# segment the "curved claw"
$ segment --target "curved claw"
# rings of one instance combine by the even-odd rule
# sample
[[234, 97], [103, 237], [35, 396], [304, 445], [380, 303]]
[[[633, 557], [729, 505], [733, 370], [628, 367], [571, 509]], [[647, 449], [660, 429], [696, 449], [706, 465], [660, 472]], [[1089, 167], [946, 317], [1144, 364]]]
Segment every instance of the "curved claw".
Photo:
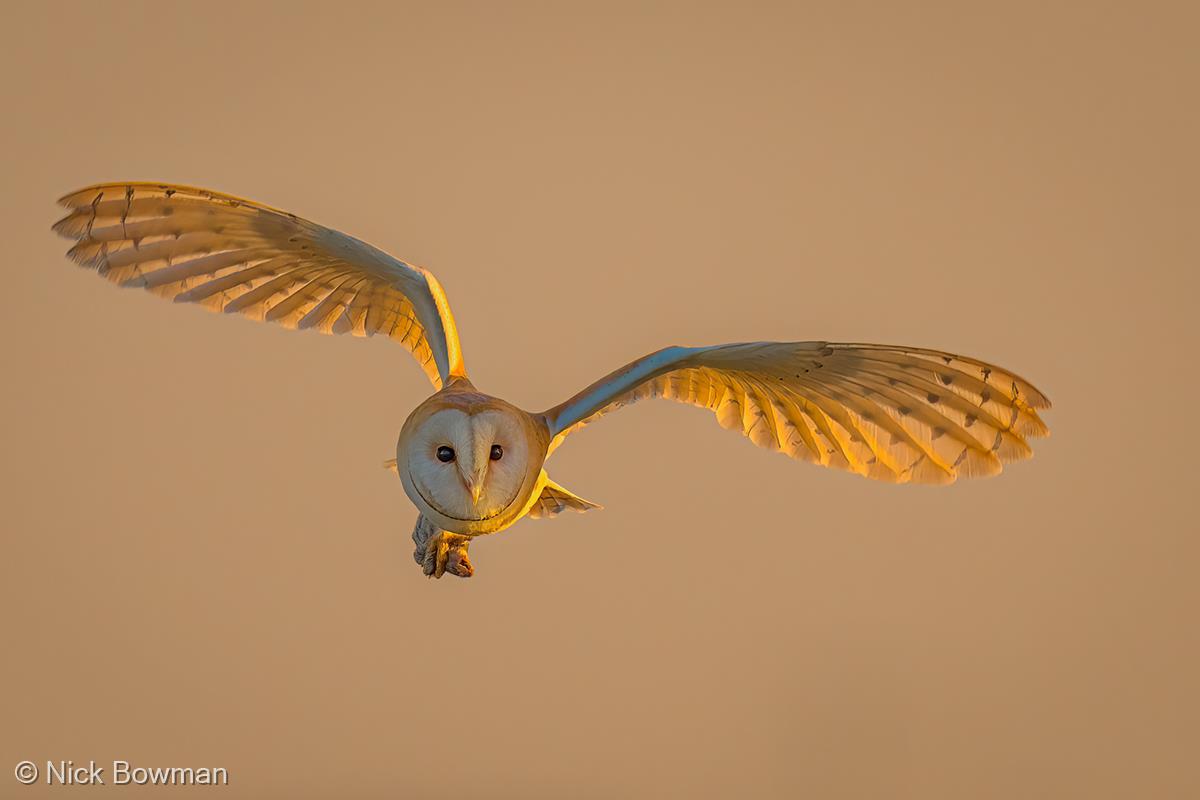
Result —
[[465, 543], [459, 547], [454, 547], [450, 549], [448, 556], [446, 567], [446, 571], [458, 577], [467, 578], [471, 577], [474, 571], [467, 554], [467, 546]]

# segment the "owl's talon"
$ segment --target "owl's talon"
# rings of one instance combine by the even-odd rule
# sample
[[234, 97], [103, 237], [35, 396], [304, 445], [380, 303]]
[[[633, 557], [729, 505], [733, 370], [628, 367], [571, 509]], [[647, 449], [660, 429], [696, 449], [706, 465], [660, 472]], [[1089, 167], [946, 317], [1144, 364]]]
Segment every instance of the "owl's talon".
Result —
[[470, 562], [467, 553], [466, 545], [464, 544], [460, 547], [450, 549], [445, 570], [458, 577], [466, 578], [473, 576], [473, 567]]
[[467, 555], [467, 549], [470, 539], [465, 536], [444, 531], [440, 531], [428, 539], [425, 543], [423, 552], [419, 551], [423, 573], [432, 578], [440, 578], [448, 572], [457, 577], [470, 578], [474, 571]]

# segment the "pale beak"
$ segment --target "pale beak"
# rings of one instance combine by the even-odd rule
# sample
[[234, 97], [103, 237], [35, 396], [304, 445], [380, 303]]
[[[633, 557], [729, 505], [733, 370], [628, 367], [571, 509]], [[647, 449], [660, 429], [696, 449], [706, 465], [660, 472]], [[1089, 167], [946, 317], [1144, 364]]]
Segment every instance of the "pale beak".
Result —
[[471, 470], [470, 473], [462, 475], [464, 484], [470, 494], [473, 504], [477, 504], [483, 489], [486, 475], [486, 465], [481, 469]]

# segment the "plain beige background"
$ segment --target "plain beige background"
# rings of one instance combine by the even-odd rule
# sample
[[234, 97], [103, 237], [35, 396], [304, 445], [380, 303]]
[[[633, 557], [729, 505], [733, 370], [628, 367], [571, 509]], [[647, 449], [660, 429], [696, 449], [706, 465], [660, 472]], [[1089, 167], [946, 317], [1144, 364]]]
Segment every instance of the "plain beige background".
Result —
[[[6, 4], [0, 62], [4, 112], [3, 505], [0, 797], [43, 797], [11, 777], [19, 759], [228, 768], [230, 786], [173, 790], [172, 796], [247, 798], [1188, 798], [1200, 796], [1200, 646], [1196, 482], [1198, 184], [1197, 19], [1183, 4], [816, 4], [812, 5], [142, 4]], [[940, 489], [880, 485], [761, 452], [693, 408], [647, 402], [587, 429], [552, 458], [555, 479], [607, 509], [520, 525], [474, 546], [475, 579], [426, 581], [410, 558], [414, 512], [395, 477], [382, 469], [405, 415], [430, 389], [406, 353], [392, 343], [300, 334], [123, 292], [68, 263], [50, 230], [56, 196], [93, 181], [128, 179], [184, 181], [247, 196], [345, 230], [436, 271], [448, 289], [477, 386], [538, 411], [629, 359], [666, 344], [817, 338], [917, 344], [969, 353], [1017, 369], [1053, 397], [1052, 437], [997, 479]], [[53, 792], [122, 797], [114, 787]]]

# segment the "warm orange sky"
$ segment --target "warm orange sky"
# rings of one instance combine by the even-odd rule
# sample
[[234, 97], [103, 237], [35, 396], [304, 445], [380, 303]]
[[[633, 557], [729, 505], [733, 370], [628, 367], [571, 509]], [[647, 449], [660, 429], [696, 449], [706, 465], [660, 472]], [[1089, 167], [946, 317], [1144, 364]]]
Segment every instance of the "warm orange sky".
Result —
[[[4, 329], [2, 614], [0, 797], [43, 797], [11, 777], [20, 759], [228, 768], [229, 787], [175, 791], [180, 797], [781, 798], [1183, 798], [1200, 796], [1200, 645], [1194, 434], [1185, 421], [1200, 391], [1196, 360], [1198, 112], [1196, 17], [1187, 4], [859, 7], [513, 4], [274, 5], [59, 4], [5, 9], [0, 65], [6, 163], [0, 198], [9, 227]], [[664, 345], [797, 338], [892, 342], [964, 352], [1015, 369], [1050, 394], [1052, 437], [998, 478], [943, 489], [884, 485], [786, 460], [721, 430], [704, 411], [649, 401], [594, 424], [553, 455], [553, 477], [605, 510], [522, 524], [472, 546], [475, 579], [426, 581], [410, 558], [414, 512], [395, 476], [382, 469], [407, 412], [430, 392], [422, 373], [396, 344], [301, 334], [121, 292], [70, 264], [50, 230], [59, 194], [99, 180], [187, 182], [243, 195], [342, 229], [436, 272], [452, 302], [472, 376], [478, 388], [538, 411], [628, 360]]]

